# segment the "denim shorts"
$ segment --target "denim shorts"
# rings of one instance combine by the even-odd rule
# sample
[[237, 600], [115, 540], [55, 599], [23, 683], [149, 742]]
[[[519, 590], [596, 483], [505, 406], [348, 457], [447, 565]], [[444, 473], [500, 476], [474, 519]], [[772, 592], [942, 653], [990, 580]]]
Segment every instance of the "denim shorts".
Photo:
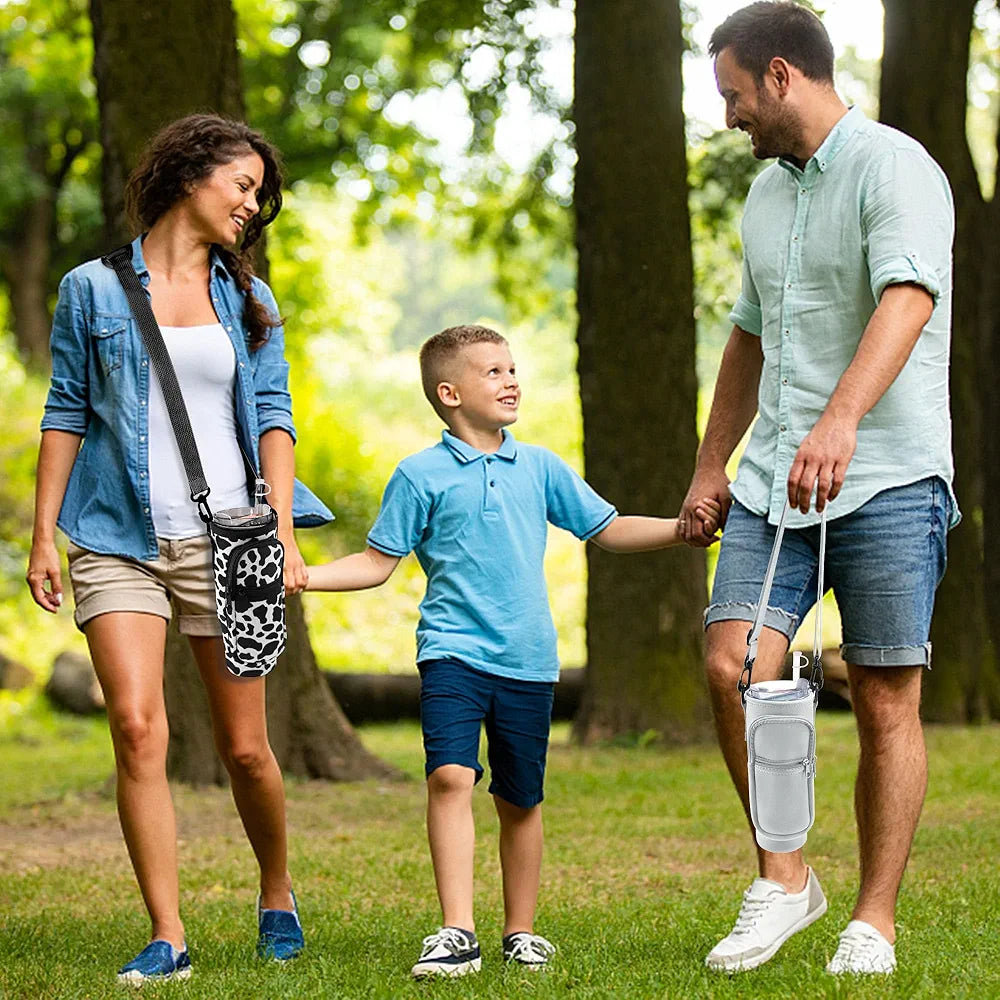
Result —
[[485, 723], [491, 779], [489, 792], [518, 807], [531, 808], [543, 800], [543, 787], [554, 690], [554, 683], [518, 680], [485, 673], [454, 659], [437, 659], [418, 663], [421, 679], [421, 720], [426, 760], [425, 769], [427, 777], [441, 765], [455, 764], [474, 769], [477, 783], [484, 773], [478, 758], [481, 725]]
[[[950, 500], [946, 483], [936, 476], [881, 492], [848, 515], [828, 520], [825, 583], [834, 592], [841, 615], [843, 631], [841, 653], [847, 662], [862, 666], [930, 665], [929, 631], [935, 592], [946, 567], [946, 545]], [[723, 620], [753, 621], [776, 529], [734, 500], [724, 530], [710, 604], [705, 613], [705, 626]], [[820, 526], [815, 526], [785, 531], [764, 624], [784, 634], [790, 642], [803, 618], [816, 601]]]

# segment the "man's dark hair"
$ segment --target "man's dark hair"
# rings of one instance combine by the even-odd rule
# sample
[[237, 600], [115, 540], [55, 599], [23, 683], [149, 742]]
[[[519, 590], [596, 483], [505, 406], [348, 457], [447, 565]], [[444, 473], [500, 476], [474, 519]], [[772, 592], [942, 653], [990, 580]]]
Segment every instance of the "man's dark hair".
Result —
[[810, 80], [834, 84], [834, 53], [832, 44], [823, 24], [814, 12], [790, 0], [761, 0], [732, 13], [712, 34], [708, 48], [709, 54], [716, 58], [724, 49], [730, 49], [737, 63], [752, 75], [758, 84], [762, 81], [773, 58], [780, 57], [796, 67]]

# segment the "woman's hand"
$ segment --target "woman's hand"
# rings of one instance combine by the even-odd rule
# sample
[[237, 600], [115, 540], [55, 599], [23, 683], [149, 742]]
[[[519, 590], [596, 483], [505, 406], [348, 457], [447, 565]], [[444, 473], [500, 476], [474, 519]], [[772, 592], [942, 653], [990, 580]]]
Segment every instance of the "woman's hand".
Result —
[[305, 588], [308, 582], [308, 571], [303, 558], [300, 553], [293, 532], [278, 535], [284, 547], [284, 584], [286, 596], [301, 593]]
[[[54, 542], [40, 542], [34, 541], [31, 550], [26, 578], [34, 600], [41, 608], [51, 613], [57, 612], [62, 602], [63, 591], [60, 558]], [[50, 588], [46, 589], [46, 582], [50, 583]]]

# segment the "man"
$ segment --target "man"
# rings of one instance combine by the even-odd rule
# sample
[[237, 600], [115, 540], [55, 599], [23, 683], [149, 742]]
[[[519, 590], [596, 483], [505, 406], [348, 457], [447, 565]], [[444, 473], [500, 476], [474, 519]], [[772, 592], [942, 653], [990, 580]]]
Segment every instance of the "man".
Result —
[[[707, 671], [720, 746], [738, 793], [749, 808], [744, 721], [737, 684], [771, 546], [786, 497], [792, 508], [753, 673], [755, 681], [779, 677], [788, 645], [816, 592], [819, 514], [829, 503], [826, 578], [837, 597], [860, 749], [855, 801], [859, 837], [861, 886], [854, 912], [826, 969], [832, 973], [891, 973], [896, 966], [894, 908], [926, 788], [926, 757], [918, 711], [922, 670], [930, 665], [929, 625], [934, 593], [945, 564], [945, 534], [959, 518], [952, 491], [948, 374], [953, 206], [945, 175], [917, 142], [846, 107], [834, 90], [832, 45], [818, 17], [793, 2], [759, 2], [736, 12], [714, 31], [710, 45], [728, 127], [747, 131], [756, 158], [779, 158], [756, 178], [748, 197], [743, 223], [743, 281], [697, 466], [682, 512], [684, 538], [697, 546], [710, 541], [692, 512], [697, 497], [716, 497], [729, 511], [710, 605], [705, 614]], [[723, 971], [750, 969], [770, 959], [786, 939], [824, 914], [827, 900], [801, 851], [777, 855], [758, 849], [759, 876], [747, 891], [733, 930], [707, 955], [706, 964]], [[725, 464], [758, 411], [759, 415], [730, 490]]]

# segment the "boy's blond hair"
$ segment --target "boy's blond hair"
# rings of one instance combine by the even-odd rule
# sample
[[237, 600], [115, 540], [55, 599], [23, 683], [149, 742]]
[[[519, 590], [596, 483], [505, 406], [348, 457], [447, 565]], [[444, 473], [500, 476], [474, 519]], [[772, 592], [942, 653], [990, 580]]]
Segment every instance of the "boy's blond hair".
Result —
[[441, 403], [437, 393], [437, 387], [441, 382], [454, 381], [457, 374], [455, 364], [463, 347], [479, 343], [507, 344], [506, 339], [493, 329], [478, 325], [462, 325], [448, 328], [432, 336], [422, 345], [419, 357], [423, 389], [426, 397], [439, 416], [448, 423], [448, 408]]

